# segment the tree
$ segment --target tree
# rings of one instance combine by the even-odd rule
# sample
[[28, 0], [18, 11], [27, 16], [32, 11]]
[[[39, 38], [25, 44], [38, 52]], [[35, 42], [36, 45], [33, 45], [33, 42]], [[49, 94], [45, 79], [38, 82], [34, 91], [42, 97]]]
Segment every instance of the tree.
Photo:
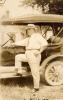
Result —
[[[34, 7], [35, 4], [37, 4], [39, 8], [40, 5], [44, 14], [47, 9], [47, 11], [46, 13], [59, 14], [63, 14], [63, 0], [24, 0], [23, 3], [27, 5], [29, 5], [33, 7]], [[47, 7], [45, 6], [48, 6], [48, 11], [47, 8]]]
[[35, 3], [36, 5], [36, 0], [24, 0], [22, 1], [23, 5], [26, 5], [34, 7]]
[[45, 7], [49, 2], [49, 0], [24, 0], [23, 3], [24, 4], [34, 7], [36, 4], [38, 8], [40, 6], [44, 14], [46, 8]]
[[63, 12], [63, 0], [50, 0], [49, 7], [49, 12], [52, 13], [61, 14], [62, 16]]

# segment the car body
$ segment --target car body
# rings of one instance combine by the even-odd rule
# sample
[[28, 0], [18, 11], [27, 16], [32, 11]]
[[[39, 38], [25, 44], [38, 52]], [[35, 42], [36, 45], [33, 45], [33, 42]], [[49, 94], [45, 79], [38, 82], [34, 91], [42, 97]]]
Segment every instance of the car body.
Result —
[[[10, 26], [16, 25], [21, 26], [22, 24], [25, 28], [26, 26], [26, 25], [30, 23], [35, 24], [35, 25], [40, 28], [38, 28], [41, 33], [42, 31], [42, 36], [44, 36], [45, 40], [46, 38], [49, 44], [46, 50], [41, 54], [42, 56], [40, 67], [40, 71], [41, 77], [42, 80], [46, 80], [46, 82], [50, 85], [59, 85], [63, 84], [63, 36], [62, 38], [63, 34], [63, 16], [61, 15], [44, 14], [40, 15], [37, 15], [23, 16], [19, 18], [9, 19], [5, 19], [1, 21], [1, 25], [7, 26], [8, 25], [12, 25]], [[14, 67], [15, 61], [15, 55], [20, 53], [24, 53], [25, 52], [25, 48], [24, 46], [18, 47], [11, 47], [10, 45], [8, 46], [3, 46], [7, 43], [4, 43], [1, 47], [2, 50], [1, 55], [1, 61], [0, 74], [0, 78], [7, 78], [18, 77], [22, 77], [20, 76], [16, 76], [16, 73], [14, 72], [15, 66]], [[23, 68], [22, 66], [23, 73], [22, 78], [23, 76], [27, 76], [31, 75], [30, 66], [29, 68], [28, 62], [24, 62], [26, 63], [23, 63]], [[13, 39], [12, 36], [11, 39]], [[3, 62], [2, 60], [3, 58]]]

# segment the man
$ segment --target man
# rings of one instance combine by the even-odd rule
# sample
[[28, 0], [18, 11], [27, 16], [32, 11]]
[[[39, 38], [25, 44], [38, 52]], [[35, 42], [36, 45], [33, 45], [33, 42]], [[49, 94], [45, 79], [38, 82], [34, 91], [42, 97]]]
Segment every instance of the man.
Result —
[[47, 42], [42, 36], [40, 33], [36, 32], [36, 28], [34, 24], [28, 24], [27, 29], [26, 29], [28, 34], [28, 38], [25, 39], [21, 41], [15, 43], [15, 45], [24, 46], [26, 46], [26, 50], [25, 54], [20, 54], [16, 55], [15, 60], [15, 66], [17, 70], [18, 68], [18, 73], [22, 73], [22, 69], [20, 68], [22, 68], [21, 63], [23, 61], [27, 61], [29, 63], [31, 71], [33, 78], [34, 86], [34, 90], [37, 91], [39, 90], [39, 86], [40, 78], [39, 70], [41, 58], [41, 52], [43, 52], [43, 50], [47, 47], [48, 43]]

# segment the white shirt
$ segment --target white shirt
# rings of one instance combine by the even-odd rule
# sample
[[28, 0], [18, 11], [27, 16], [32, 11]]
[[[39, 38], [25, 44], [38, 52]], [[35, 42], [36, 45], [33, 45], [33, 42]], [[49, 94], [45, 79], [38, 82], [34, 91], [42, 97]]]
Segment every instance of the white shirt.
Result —
[[30, 49], [39, 49], [43, 47], [43, 46], [47, 46], [48, 44], [46, 40], [44, 39], [40, 33], [33, 33], [29, 39], [28, 44], [29, 45], [25, 48]]
[[29, 37], [21, 41], [15, 42], [16, 45], [21, 46], [26, 46], [26, 49], [39, 49], [43, 47], [48, 45], [47, 41], [44, 39], [40, 33], [34, 33], [30, 36], [32, 37]]

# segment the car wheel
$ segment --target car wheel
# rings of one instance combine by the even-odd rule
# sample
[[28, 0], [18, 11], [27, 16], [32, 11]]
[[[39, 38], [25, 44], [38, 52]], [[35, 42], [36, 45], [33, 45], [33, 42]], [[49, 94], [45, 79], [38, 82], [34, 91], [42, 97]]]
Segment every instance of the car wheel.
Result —
[[45, 71], [45, 78], [46, 82], [50, 85], [62, 85], [63, 83], [63, 62], [61, 61], [53, 61], [55, 62], [51, 62], [50, 65], [49, 63]]

